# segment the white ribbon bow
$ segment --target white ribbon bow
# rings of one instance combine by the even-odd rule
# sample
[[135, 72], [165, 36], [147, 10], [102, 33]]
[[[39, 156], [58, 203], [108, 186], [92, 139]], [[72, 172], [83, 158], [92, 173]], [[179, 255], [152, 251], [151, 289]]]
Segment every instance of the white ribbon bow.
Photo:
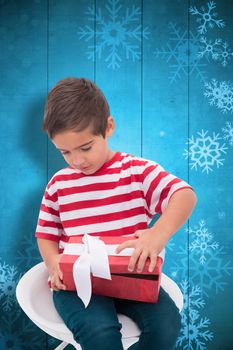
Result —
[[[91, 277], [91, 272], [93, 276], [111, 280], [111, 276], [108, 258], [108, 255], [115, 256], [131, 256], [135, 248], [126, 248], [118, 254], [115, 252], [117, 247], [120, 244], [115, 244], [105, 245], [105, 243], [97, 237], [85, 234], [82, 239], [84, 244], [76, 243], [72, 243], [67, 245], [64, 250], [63, 254], [75, 255], [79, 255], [79, 257], [75, 262], [73, 268], [73, 277], [77, 292], [77, 294], [83, 302], [86, 308], [90, 301], [92, 292]], [[164, 249], [159, 255], [164, 259]]]

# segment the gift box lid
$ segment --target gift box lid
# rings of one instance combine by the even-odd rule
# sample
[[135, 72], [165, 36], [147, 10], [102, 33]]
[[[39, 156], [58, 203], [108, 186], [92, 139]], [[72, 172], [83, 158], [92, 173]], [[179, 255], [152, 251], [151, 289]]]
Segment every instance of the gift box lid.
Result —
[[[130, 256], [122, 256], [118, 255], [114, 256], [110, 255], [108, 257], [110, 268], [111, 274], [133, 274], [137, 273], [136, 270], [129, 272], [128, 267]], [[137, 238], [133, 236], [117, 236], [111, 237], [105, 236], [103, 237], [98, 237], [107, 245], [119, 245], [124, 242], [128, 240], [136, 240]], [[72, 271], [72, 267], [77, 258], [78, 255], [68, 254], [64, 252], [61, 257], [60, 262], [63, 271]], [[148, 270], [150, 263], [149, 257], [146, 262], [143, 271], [139, 275], [157, 275], [161, 274], [163, 260], [161, 256], [157, 256], [156, 264], [155, 268], [153, 272], [149, 272]], [[71, 237], [70, 238], [67, 244], [82, 244], [82, 236]]]

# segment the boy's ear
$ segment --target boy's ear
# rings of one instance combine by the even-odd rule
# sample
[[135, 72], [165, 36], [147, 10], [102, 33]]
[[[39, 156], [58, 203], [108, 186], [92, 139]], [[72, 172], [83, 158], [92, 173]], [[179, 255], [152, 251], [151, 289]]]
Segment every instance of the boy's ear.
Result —
[[115, 128], [115, 124], [114, 120], [112, 116], [109, 116], [107, 121], [106, 136], [108, 137], [112, 136]]

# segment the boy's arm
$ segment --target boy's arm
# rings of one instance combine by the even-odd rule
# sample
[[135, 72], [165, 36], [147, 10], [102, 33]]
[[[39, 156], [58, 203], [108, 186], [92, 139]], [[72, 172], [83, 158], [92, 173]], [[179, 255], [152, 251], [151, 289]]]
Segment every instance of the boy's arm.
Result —
[[65, 285], [62, 282], [63, 276], [61, 271], [59, 267], [59, 263], [60, 257], [58, 243], [54, 241], [50, 240], [42, 239], [38, 238], [37, 240], [40, 253], [48, 269], [50, 277], [51, 277], [51, 288], [54, 290], [66, 289]]
[[130, 240], [123, 243], [117, 248], [117, 253], [126, 248], [131, 247], [135, 248], [134, 252], [131, 257], [128, 268], [132, 272], [137, 264], [137, 272], [141, 272], [148, 257], [150, 258], [150, 263], [149, 270], [151, 273], [154, 269], [156, 264], [156, 258], [171, 237], [187, 220], [191, 214], [197, 200], [195, 194], [191, 188], [184, 188], [174, 193], [169, 201], [167, 208], [153, 226], [149, 229], [136, 231], [135, 234], [138, 238], [137, 240]]

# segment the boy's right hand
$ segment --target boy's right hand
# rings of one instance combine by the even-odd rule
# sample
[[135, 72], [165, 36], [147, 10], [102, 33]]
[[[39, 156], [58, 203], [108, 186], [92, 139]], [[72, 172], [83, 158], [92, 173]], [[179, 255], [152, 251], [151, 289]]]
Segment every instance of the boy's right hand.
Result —
[[56, 291], [62, 290], [66, 290], [66, 286], [63, 283], [63, 275], [60, 269], [59, 264], [61, 254], [56, 254], [58, 255], [55, 255], [51, 258], [49, 263], [47, 267], [48, 267], [49, 274], [51, 279], [51, 288]]

